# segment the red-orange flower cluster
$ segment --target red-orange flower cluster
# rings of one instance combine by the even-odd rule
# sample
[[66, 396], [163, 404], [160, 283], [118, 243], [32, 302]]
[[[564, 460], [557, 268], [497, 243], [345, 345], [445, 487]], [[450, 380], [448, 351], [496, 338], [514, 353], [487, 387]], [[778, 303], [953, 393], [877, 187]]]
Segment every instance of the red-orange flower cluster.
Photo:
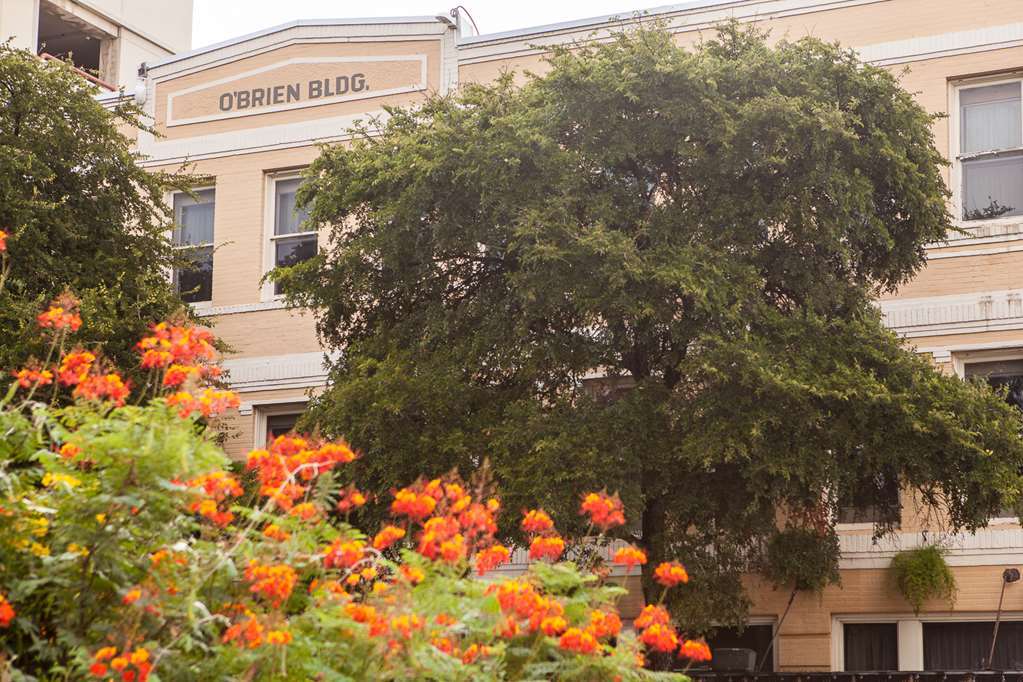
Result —
[[552, 520], [548, 514], [542, 510], [534, 509], [526, 512], [520, 526], [526, 533], [541, 533], [553, 530], [554, 524]]
[[7, 628], [13, 620], [16, 614], [12, 606], [4, 594], [0, 593], [0, 628]]
[[53, 301], [48, 309], [37, 316], [37, 322], [40, 328], [58, 330], [68, 329], [72, 332], [77, 331], [83, 323], [78, 313], [78, 300], [69, 293], [65, 293]]
[[90, 373], [97, 357], [94, 353], [83, 350], [75, 350], [63, 356], [58, 369], [58, 379], [61, 384], [67, 386], [77, 385], [85, 380]]
[[679, 562], [673, 561], [662, 563], [656, 567], [654, 574], [655, 580], [662, 585], [669, 588], [682, 583], [687, 583], [689, 579], [686, 569]]
[[99, 401], [109, 401], [119, 406], [124, 404], [130, 392], [130, 388], [116, 372], [111, 372], [103, 374], [90, 374], [78, 383], [73, 393], [73, 397]]
[[476, 568], [479, 575], [483, 575], [488, 572], [507, 562], [510, 558], [510, 552], [507, 548], [500, 544], [495, 544], [480, 551], [476, 555]]
[[347, 569], [352, 567], [357, 563], [362, 560], [365, 555], [365, 544], [359, 540], [347, 540], [337, 539], [329, 546], [325, 548], [323, 553], [324, 561], [324, 566], [329, 569], [334, 568]]
[[712, 657], [711, 651], [708, 645], [704, 641], [686, 640], [679, 646], [679, 655], [690, 659], [695, 662], [701, 662], [710, 661]]
[[546, 559], [552, 561], [557, 561], [561, 556], [565, 548], [565, 542], [560, 536], [555, 535], [551, 536], [539, 536], [532, 539], [529, 549], [529, 558], [537, 560], [542, 559]]
[[260, 482], [260, 494], [271, 499], [281, 509], [290, 510], [300, 498], [306, 494], [307, 488], [297, 481], [307, 482], [337, 465], [354, 461], [356, 455], [346, 443], [317, 442], [297, 436], [283, 435], [275, 439], [268, 449], [251, 451], [248, 456], [247, 469], [256, 471]]
[[207, 497], [193, 502], [189, 506], [189, 511], [199, 514], [221, 527], [227, 526], [234, 518], [234, 513], [220, 507], [229, 497], [237, 497], [243, 494], [243, 489], [235, 477], [223, 471], [216, 471], [198, 477], [188, 482], [188, 487], [201, 489]]
[[588, 516], [592, 524], [605, 531], [613, 527], [623, 525], [625, 521], [623, 505], [618, 495], [610, 496], [605, 493], [591, 493], [585, 495], [581, 504], [581, 514]]
[[175, 325], [168, 322], [162, 322], [151, 327], [152, 333], [138, 342], [136, 347], [142, 355], [141, 364], [142, 368], [165, 368], [174, 364], [182, 366], [192, 366], [202, 363], [212, 362], [215, 358], [214, 338], [211, 331], [189, 325]]
[[597, 651], [599, 644], [594, 636], [588, 631], [573, 627], [566, 630], [559, 640], [559, 646], [563, 649], [582, 654], [591, 654]]
[[117, 648], [108, 646], [100, 649], [94, 654], [90, 672], [94, 677], [105, 678], [112, 676], [119, 676], [122, 682], [145, 682], [149, 677], [152, 667], [148, 650], [140, 647], [130, 651], [126, 650], [119, 654]]
[[170, 395], [167, 399], [167, 405], [179, 407], [179, 415], [183, 418], [197, 412], [206, 418], [222, 414], [228, 410], [239, 406], [240, 402], [238, 396], [234, 392], [219, 390], [211, 388], [206, 388], [198, 396], [186, 391], [181, 391]]
[[647, 563], [647, 556], [642, 550], [628, 545], [617, 550], [613, 558], [613, 562], [617, 564], [624, 564], [630, 569], [634, 566]]
[[372, 543], [374, 548], [379, 551], [386, 549], [406, 536], [406, 530], [393, 525], [387, 525], [378, 532], [374, 538]]
[[245, 571], [245, 577], [251, 584], [250, 591], [269, 600], [274, 606], [278, 606], [289, 597], [297, 580], [297, 575], [294, 569], [286, 564], [264, 564], [253, 558], [249, 563]]
[[23, 388], [30, 388], [34, 386], [43, 386], [51, 384], [54, 376], [52, 372], [46, 369], [32, 368], [24, 368], [16, 372], [12, 372], [18, 383]]

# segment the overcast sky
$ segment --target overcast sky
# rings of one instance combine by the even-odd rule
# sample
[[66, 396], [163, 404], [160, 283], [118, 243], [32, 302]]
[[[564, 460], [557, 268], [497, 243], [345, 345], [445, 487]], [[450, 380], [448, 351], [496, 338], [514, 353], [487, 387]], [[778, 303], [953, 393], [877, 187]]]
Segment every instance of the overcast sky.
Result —
[[[373, 2], [354, 2], [342, 0], [194, 0], [193, 48], [225, 40], [297, 19], [400, 16], [432, 16], [444, 13], [457, 4], [457, 0], [377, 0]], [[476, 21], [481, 33], [491, 33], [569, 20], [619, 13], [628, 14], [637, 10], [672, 4], [672, 0], [461, 0]]]

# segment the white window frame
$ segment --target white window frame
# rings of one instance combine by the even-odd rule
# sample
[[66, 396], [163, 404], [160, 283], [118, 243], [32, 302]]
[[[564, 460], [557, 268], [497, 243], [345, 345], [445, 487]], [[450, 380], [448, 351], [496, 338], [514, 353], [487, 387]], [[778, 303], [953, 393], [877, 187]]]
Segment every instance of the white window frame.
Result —
[[[213, 298], [214, 282], [211, 281], [211, 300], [190, 302], [187, 303], [193, 310], [200, 311], [210, 310], [213, 306]], [[164, 198], [171, 211], [173, 221], [176, 226], [176, 215], [174, 209], [174, 200], [177, 195], [188, 195], [189, 191], [176, 190], [167, 193]], [[217, 196], [215, 183], [191, 189], [191, 192], [197, 193], [209, 190], [214, 191], [214, 240], [216, 236], [216, 212]], [[177, 246], [173, 244], [173, 235], [174, 227], [172, 226], [167, 235], [172, 244], [172, 248], [176, 251], [188, 248], [203, 247], [207, 246], [212, 247], [214, 260], [216, 250], [215, 241], [208, 244], [196, 245], [189, 247]], [[175, 273], [173, 267], [164, 273], [176, 291]], [[215, 261], [212, 276], [215, 281]]]
[[[275, 235], [275, 228], [277, 195], [276, 188], [278, 182], [296, 179], [300, 177], [304, 168], [265, 173], [265, 197], [263, 252], [263, 263], [262, 278], [275, 268], [276, 243], [277, 239], [288, 239], [312, 235], [317, 236], [317, 248], [319, 244], [319, 234], [317, 230], [311, 230], [285, 235]], [[261, 287], [261, 301], [266, 302], [283, 300], [283, 295], [274, 293], [274, 282], [265, 281]]]
[[[995, 349], [955, 352], [951, 355], [953, 371], [961, 379], [966, 380], [966, 365], [993, 362], [1000, 362], [1023, 361], [1023, 347], [1017, 346], [1006, 346], [1008, 347]], [[1016, 517], [999, 517], [988, 519], [988, 526], [1019, 526], [1022, 520]]]
[[[963, 186], [963, 161], [985, 155], [975, 154], [964, 158], [960, 153], [962, 130], [961, 132], [960, 91], [985, 86], [1020, 83], [1023, 98], [1023, 73], [1015, 73], [1011, 75], [1003, 75], [950, 82], [949, 105], [949, 157], [952, 162], [950, 172], [950, 181], [952, 197], [954, 225], [964, 230], [995, 225], [1004, 225], [1023, 224], [1023, 215], [1007, 217], [1001, 217], [967, 221], [963, 219], [964, 207]], [[1023, 153], [1023, 146], [1012, 150], [1003, 150], [1002, 154], [1017, 151]], [[1021, 136], [1023, 136], [1023, 115], [1020, 116]]]
[[[859, 614], [833, 614], [831, 621], [831, 672], [844, 672], [844, 623], [897, 623], [898, 653], [898, 665], [900, 671], [922, 671], [924, 658], [923, 633], [923, 624], [941, 622], [982, 622], [995, 621], [996, 612], [973, 612], [965, 613], [938, 612], [915, 615], [911, 613]], [[1003, 622], [1014, 622], [1023, 621], [1023, 611], [1002, 611], [999, 619]]]
[[308, 397], [295, 397], [272, 402], [261, 402], [252, 406], [254, 420], [253, 449], [263, 449], [268, 445], [265, 441], [268, 425], [268, 418], [272, 416], [291, 415], [301, 415], [306, 409], [309, 399]]

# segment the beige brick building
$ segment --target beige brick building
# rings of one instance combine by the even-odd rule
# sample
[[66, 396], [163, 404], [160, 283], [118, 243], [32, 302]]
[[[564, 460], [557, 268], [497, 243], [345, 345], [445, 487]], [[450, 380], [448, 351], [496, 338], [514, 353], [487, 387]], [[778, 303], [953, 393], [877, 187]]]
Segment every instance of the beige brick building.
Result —
[[[218, 332], [238, 353], [225, 362], [242, 402], [227, 449], [235, 455], [264, 444], [269, 433], [288, 429], [310, 395], [325, 383], [323, 356], [309, 314], [287, 309], [272, 287], [260, 283], [268, 269], [312, 254], [326, 236], [306, 231], [292, 208], [296, 174], [317, 156], [317, 142], [343, 142], [354, 120], [381, 113], [383, 104], [413, 104], [429, 92], [447, 92], [466, 82], [493, 80], [503, 69], [544, 71], [543, 46], [607, 35], [623, 23], [607, 17], [491, 35], [465, 37], [448, 17], [409, 17], [381, 20], [298, 21], [202, 49], [147, 62], [144, 103], [162, 137], [141, 133], [137, 142], [152, 168], [172, 169], [188, 159], [211, 183], [197, 198], [172, 197], [180, 226], [174, 239], [194, 252], [198, 269], [179, 274], [179, 283], [200, 315], [212, 318]], [[946, 176], [953, 193], [951, 210], [965, 231], [929, 247], [927, 269], [897, 294], [878, 302], [889, 325], [946, 371], [1018, 385], [1023, 372], [1023, 0], [704, 0], [650, 11], [669, 25], [680, 44], [692, 44], [726, 17], [765, 25], [775, 38], [813, 35], [855, 48], [863, 60], [892, 69], [930, 112], [948, 114], [933, 126], [938, 148], [952, 160]], [[989, 527], [972, 535], [946, 536], [936, 520], [921, 517], [906, 497], [898, 534], [873, 545], [869, 510], [849, 509], [842, 522], [842, 586], [827, 589], [822, 596], [799, 595], [765, 667], [776, 671], [891, 669], [912, 670], [975, 667], [997, 607], [1003, 568], [1023, 564], [1023, 533], [1016, 518], [993, 519]], [[955, 605], [934, 601], [917, 616], [892, 586], [888, 566], [894, 553], [936, 540], [945, 544], [961, 590]], [[1023, 668], [1023, 582], [1006, 589], [1000, 649], [1001, 667]], [[754, 618], [742, 641], [762, 650], [789, 598], [750, 580]]]

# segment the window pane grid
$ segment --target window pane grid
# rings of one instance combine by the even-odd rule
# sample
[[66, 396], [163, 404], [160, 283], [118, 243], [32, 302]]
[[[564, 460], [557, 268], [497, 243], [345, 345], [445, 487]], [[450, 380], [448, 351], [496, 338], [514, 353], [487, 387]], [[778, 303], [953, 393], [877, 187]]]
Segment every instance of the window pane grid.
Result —
[[172, 233], [172, 242], [177, 253], [190, 262], [189, 266], [176, 268], [173, 274], [173, 282], [183, 301], [191, 303], [212, 301], [212, 290], [215, 196], [215, 189], [198, 190], [192, 195], [181, 193], [175, 194], [173, 198], [174, 226]]
[[966, 222], [1023, 216], [1023, 81], [1017, 80], [1011, 82], [959, 88], [959, 149], [958, 158], [960, 163], [961, 219]]

